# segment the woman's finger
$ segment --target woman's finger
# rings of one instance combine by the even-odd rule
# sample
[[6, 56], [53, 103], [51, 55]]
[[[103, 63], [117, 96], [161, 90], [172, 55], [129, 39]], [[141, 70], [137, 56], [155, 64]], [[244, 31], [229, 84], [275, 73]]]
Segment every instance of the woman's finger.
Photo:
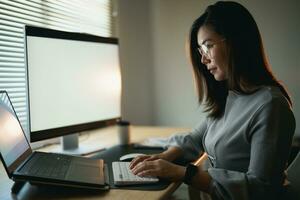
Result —
[[150, 170], [145, 170], [138, 173], [137, 175], [141, 177], [148, 177], [146, 176], [153, 177], [158, 177], [157, 170], [153, 169], [148, 169]]
[[145, 170], [147, 170], [151, 169], [151, 162], [153, 161], [145, 161], [138, 163], [132, 170], [133, 174], [137, 175], [139, 173]]
[[151, 156], [147, 155], [142, 155], [144, 156], [139, 156], [133, 159], [130, 164], [129, 167], [131, 169], [133, 169], [138, 163], [142, 162]]
[[158, 159], [160, 158], [156, 155], [151, 155], [151, 156], [145, 159], [145, 161], [153, 161]]
[[147, 155], [139, 156], [132, 160], [129, 166], [130, 169], [133, 169], [139, 162], [148, 161], [153, 161], [159, 159], [159, 156], [156, 154], [152, 155]]

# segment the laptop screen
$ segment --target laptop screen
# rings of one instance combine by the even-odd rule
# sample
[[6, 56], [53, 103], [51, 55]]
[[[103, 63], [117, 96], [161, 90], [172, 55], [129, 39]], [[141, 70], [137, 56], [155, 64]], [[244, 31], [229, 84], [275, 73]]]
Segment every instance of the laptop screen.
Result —
[[16, 160], [22, 156], [30, 147], [26, 139], [20, 124], [16, 116], [11, 103], [6, 92], [0, 92], [0, 150], [4, 164], [8, 167], [12, 166]]

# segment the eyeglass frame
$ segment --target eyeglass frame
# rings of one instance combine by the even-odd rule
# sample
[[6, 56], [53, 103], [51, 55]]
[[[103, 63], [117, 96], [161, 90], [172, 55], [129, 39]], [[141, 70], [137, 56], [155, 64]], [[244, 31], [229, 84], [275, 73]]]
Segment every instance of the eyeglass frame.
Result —
[[210, 58], [209, 52], [210, 54], [210, 49], [214, 48], [212, 47], [220, 43], [225, 41], [227, 39], [225, 38], [222, 39], [218, 41], [213, 43], [214, 44], [209, 44], [209, 48], [207, 44], [203, 44], [207, 41], [205, 41], [200, 45], [197, 47], [197, 49], [201, 56], [206, 55], [204, 56], [209, 56]]

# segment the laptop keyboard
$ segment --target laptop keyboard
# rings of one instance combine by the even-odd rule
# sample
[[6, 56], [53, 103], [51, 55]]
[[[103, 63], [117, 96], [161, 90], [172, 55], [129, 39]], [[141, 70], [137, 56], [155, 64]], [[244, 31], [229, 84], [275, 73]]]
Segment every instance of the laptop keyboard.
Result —
[[139, 184], [154, 183], [159, 181], [159, 179], [154, 177], [140, 177], [136, 175], [133, 174], [129, 168], [129, 166], [130, 162], [113, 162], [112, 165], [114, 181], [115, 186], [116, 185], [126, 185]]
[[69, 169], [72, 158], [72, 157], [64, 155], [56, 154], [48, 154], [41, 156], [38, 155], [40, 154], [36, 154], [23, 168], [21, 168], [20, 172], [26, 174], [26, 175], [42, 177], [58, 179], [62, 179], [65, 177], [68, 170]]

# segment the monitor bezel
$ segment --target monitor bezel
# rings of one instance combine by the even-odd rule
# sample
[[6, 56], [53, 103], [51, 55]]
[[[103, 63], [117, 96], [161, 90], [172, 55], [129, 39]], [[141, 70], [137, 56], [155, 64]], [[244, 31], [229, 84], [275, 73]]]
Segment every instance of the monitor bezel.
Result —
[[70, 32], [39, 27], [26, 25], [25, 24], [24, 29], [25, 56], [26, 70], [27, 94], [28, 116], [28, 128], [30, 136], [30, 142], [35, 142], [43, 140], [76, 133], [84, 131], [115, 125], [121, 118], [121, 113], [119, 117], [108, 119], [90, 122], [79, 124], [61, 127], [36, 131], [31, 131], [30, 104], [30, 97], [29, 80], [27, 54], [27, 36], [31, 36], [48, 38], [63, 39], [82, 41], [95, 42], [113, 44], [119, 45], [117, 38], [111, 37], [103, 37], [85, 33]]

